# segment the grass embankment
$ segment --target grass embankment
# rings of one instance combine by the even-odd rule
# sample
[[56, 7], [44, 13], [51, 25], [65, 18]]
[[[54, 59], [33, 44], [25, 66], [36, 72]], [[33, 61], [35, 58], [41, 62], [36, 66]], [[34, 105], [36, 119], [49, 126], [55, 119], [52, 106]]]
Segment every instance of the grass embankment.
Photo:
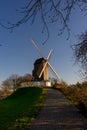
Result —
[[30, 125], [36, 116], [42, 105], [46, 95], [46, 90], [42, 88], [36, 87], [31, 87], [27, 88], [23, 88], [19, 89], [11, 95], [5, 99], [1, 100], [0, 101], [0, 130], [24, 130], [28, 128], [29, 128]]
[[62, 84], [60, 87], [56, 86], [55, 87], [61, 91], [62, 92], [63, 92], [66, 97], [70, 100], [71, 100], [71, 102], [79, 108], [79, 109], [84, 115], [85, 116], [87, 117], [87, 82], [82, 82], [84, 83], [76, 83], [78, 84], [68, 86], [67, 84]]

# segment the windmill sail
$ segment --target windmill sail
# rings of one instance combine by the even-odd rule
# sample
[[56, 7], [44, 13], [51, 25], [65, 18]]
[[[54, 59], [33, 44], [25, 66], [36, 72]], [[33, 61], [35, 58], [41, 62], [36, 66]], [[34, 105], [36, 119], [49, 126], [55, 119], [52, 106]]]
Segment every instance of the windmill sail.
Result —
[[35, 41], [32, 39], [32, 42], [35, 47], [40, 55], [40, 56], [44, 58], [44, 56], [42, 52]]
[[48, 64], [50, 68], [53, 72], [57, 78], [58, 79], [61, 81], [61, 78], [60, 77], [54, 69], [50, 64], [48, 61]]

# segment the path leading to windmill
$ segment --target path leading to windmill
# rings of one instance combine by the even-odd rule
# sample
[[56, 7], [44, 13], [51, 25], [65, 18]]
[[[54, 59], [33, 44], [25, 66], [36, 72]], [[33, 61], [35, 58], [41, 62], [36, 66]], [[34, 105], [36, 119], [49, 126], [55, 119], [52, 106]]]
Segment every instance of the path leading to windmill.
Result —
[[49, 88], [51, 89], [48, 89], [48, 92], [46, 100], [43, 107], [40, 112], [35, 121], [29, 129], [30, 130], [87, 130], [87, 118], [84, 117], [75, 106], [73, 106], [69, 100], [65, 98], [65, 97], [62, 93], [57, 90], [53, 89]]

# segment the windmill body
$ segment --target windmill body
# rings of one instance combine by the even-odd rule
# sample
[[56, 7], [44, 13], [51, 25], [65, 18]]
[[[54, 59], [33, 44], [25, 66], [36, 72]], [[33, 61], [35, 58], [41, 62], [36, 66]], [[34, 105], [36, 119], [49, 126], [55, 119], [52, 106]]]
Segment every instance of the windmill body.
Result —
[[34, 64], [34, 69], [32, 73], [35, 81], [48, 81], [49, 80], [48, 71], [48, 66], [47, 64], [41, 76], [39, 77], [40, 74], [46, 62], [47, 61], [43, 58], [40, 58], [36, 60]]

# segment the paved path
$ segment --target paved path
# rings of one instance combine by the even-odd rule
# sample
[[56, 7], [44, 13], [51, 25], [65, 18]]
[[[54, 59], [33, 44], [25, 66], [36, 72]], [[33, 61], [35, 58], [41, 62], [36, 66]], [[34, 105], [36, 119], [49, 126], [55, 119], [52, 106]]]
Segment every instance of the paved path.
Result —
[[53, 89], [49, 88], [51, 89], [48, 89], [48, 92], [46, 100], [43, 107], [40, 112], [35, 121], [29, 129], [30, 130], [87, 130], [87, 118], [84, 117], [75, 106], [73, 106], [69, 100], [67, 100], [63, 94], [57, 90]]

